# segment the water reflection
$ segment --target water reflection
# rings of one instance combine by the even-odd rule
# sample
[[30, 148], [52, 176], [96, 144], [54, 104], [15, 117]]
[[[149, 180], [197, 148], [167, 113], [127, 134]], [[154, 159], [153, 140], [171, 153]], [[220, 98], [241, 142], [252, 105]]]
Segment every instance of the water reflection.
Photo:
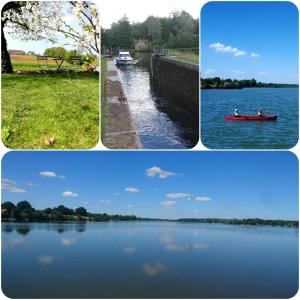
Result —
[[27, 235], [30, 231], [30, 227], [27, 225], [20, 225], [22, 226], [17, 226], [16, 230], [19, 234], [23, 235]]
[[168, 267], [165, 265], [159, 262], [155, 262], [157, 263], [149, 264], [151, 263], [144, 264], [143, 268], [144, 274], [151, 277], [156, 276], [161, 273], [164, 273], [168, 271]]
[[123, 246], [123, 252], [126, 254], [135, 254], [137, 250], [136, 247], [129, 246], [125, 246], [124, 248]]
[[86, 224], [85, 222], [79, 223], [26, 223], [3, 223], [2, 221], [1, 228], [2, 232], [12, 233], [14, 231], [21, 235], [27, 235], [33, 229], [41, 229], [49, 231], [55, 231], [59, 233], [63, 233], [67, 231], [76, 231], [80, 233], [82, 233], [86, 231]]
[[135, 124], [144, 148], [158, 148], [162, 149], [177, 148], [191, 148], [198, 142], [198, 119], [181, 103], [177, 101], [163, 97], [151, 82], [150, 73], [150, 55], [146, 54], [138, 53], [136, 58], [139, 62], [133, 66], [119, 66], [119, 73], [132, 113]]
[[62, 238], [61, 240], [61, 244], [65, 246], [68, 246], [75, 243], [76, 241], [76, 239], [74, 238]]
[[42, 264], [50, 264], [54, 261], [54, 257], [50, 255], [41, 255], [37, 257], [37, 261]]
[[[90, 222], [77, 224], [71, 223], [2, 223], [2, 249], [10, 251], [2, 251], [2, 285], [5, 294], [11, 298], [286, 298], [291, 297], [298, 287], [298, 230], [290, 228], [252, 227], [208, 224], [189, 224], [162, 222], [109, 222], [103, 223]], [[25, 226], [30, 228], [30, 234], [22, 235], [16, 230]], [[79, 233], [83, 227], [87, 234]], [[61, 227], [65, 230], [62, 234]]]
[[168, 244], [165, 247], [165, 249], [169, 251], [182, 252], [188, 250], [189, 247], [188, 244], [183, 245], [175, 244], [170, 244], [172, 243]]

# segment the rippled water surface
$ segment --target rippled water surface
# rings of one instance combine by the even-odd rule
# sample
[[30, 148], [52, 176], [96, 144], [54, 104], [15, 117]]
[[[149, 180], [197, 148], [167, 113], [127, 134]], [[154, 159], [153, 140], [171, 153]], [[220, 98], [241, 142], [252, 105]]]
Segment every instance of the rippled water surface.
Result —
[[181, 149], [194, 147], [198, 140], [198, 122], [184, 106], [175, 101], [161, 97], [157, 91], [155, 91], [153, 86], [150, 81], [150, 54], [137, 54], [136, 59], [138, 63], [132, 66], [123, 66], [118, 68], [120, 77], [133, 117], [134, 122], [144, 148], [153, 149]]
[[2, 289], [7, 296], [13, 298], [288, 298], [296, 293], [298, 285], [298, 230], [285, 228], [257, 227], [205, 224], [190, 224], [167, 222], [106, 222], [96, 223], [2, 223]]
[[[267, 148], [272, 149], [288, 149], [294, 146], [298, 140], [298, 88], [245, 88], [247, 89], [225, 90], [201, 90], [201, 139], [203, 144], [208, 148], [221, 149], [263, 149]], [[265, 112], [270, 112], [271, 115], [278, 115], [278, 121], [262, 122], [238, 121], [226, 121], [223, 116], [232, 114], [234, 108], [238, 108], [242, 114], [253, 115], [257, 115], [257, 109], [260, 108]]]

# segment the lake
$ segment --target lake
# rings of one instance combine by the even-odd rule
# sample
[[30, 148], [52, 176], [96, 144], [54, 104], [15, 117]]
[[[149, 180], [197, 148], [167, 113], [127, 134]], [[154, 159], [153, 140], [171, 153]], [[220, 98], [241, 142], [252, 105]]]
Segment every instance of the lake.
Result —
[[[241, 89], [226, 90], [222, 89], [213, 90], [201, 90], [201, 138], [202, 142], [206, 147], [216, 149], [289, 149], [296, 145], [298, 138], [298, 88], [245, 88]], [[268, 112], [272, 115], [278, 115], [278, 121], [262, 122], [236, 121], [225, 121], [224, 115], [232, 115], [234, 108], [238, 108], [241, 114], [253, 115], [257, 115], [257, 109], [261, 108], [264, 113]]]
[[255, 227], [209, 224], [200, 224], [164, 222], [106, 222], [96, 223], [2, 223], [2, 289], [7, 297], [14, 298], [288, 298], [294, 296], [298, 287], [298, 229], [274, 227]]
[[180, 105], [177, 101], [163, 97], [154, 89], [150, 79], [150, 55], [147, 53], [136, 53], [135, 59], [137, 60], [137, 64], [130, 66], [122, 66], [118, 67], [119, 74], [130, 108], [134, 122], [142, 144], [145, 149], [184, 149], [194, 147], [198, 141], [199, 135], [198, 125], [198, 120], [192, 117], [190, 111], [188, 111], [184, 105]]

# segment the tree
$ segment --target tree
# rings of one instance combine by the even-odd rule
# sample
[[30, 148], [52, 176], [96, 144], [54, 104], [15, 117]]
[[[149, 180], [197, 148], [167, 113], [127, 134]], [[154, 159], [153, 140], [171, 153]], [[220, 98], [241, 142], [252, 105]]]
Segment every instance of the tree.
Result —
[[9, 213], [16, 207], [12, 202], [8, 201], [3, 203], [2, 202], [1, 207], [3, 209], [7, 209], [5, 210], [9, 211]]
[[83, 207], [79, 207], [75, 209], [75, 214], [79, 215], [80, 216], [86, 216], [87, 214], [87, 210]]
[[65, 48], [61, 47], [51, 47], [53, 48], [49, 48], [45, 49], [44, 54], [45, 55], [51, 57], [59, 57], [64, 58], [66, 54], [66, 52], [67, 52]]
[[23, 201], [18, 202], [16, 207], [18, 207], [16, 208], [22, 212], [23, 211], [32, 210], [32, 206], [31, 205], [28, 201], [25, 200]]
[[[100, 30], [98, 12], [95, 4], [87, 1], [68, 1], [64, 2], [58, 1], [15, 1], [7, 3], [3, 8], [1, 13], [2, 21], [1, 43], [2, 63], [2, 72], [9, 73], [13, 71], [7, 49], [7, 45], [4, 33], [4, 25], [6, 30], [11, 36], [28, 41], [33, 40], [48, 40], [54, 43], [59, 43], [59, 37], [64, 37], [66, 41], [65, 44], [83, 48], [92, 53], [99, 54], [99, 46]], [[78, 26], [72, 26], [71, 22], [67, 23], [66, 14], [73, 15], [77, 20]]]
[[14, 1], [13, 1], [6, 3], [3, 7], [1, 13], [1, 68], [3, 73], [13, 73], [13, 69], [8, 51], [7, 47], [7, 43], [4, 32], [4, 29], [7, 23], [11, 21], [7, 13], [9, 12], [14, 14], [17, 15], [21, 13], [21, 9], [20, 11], [21, 6], [20, 2]]
[[66, 207], [63, 205], [60, 205], [54, 209], [59, 212], [63, 215], [74, 215], [74, 210]]

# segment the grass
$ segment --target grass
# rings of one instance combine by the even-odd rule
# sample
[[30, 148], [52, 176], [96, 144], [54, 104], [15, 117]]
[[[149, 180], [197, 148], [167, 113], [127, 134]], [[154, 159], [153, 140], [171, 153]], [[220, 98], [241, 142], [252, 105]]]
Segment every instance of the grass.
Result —
[[104, 140], [105, 130], [105, 118], [106, 108], [104, 96], [105, 87], [104, 83], [107, 77], [107, 59], [103, 57], [101, 59], [101, 138], [102, 142]]
[[190, 62], [195, 64], [199, 64], [199, 55], [192, 51], [183, 51], [171, 49], [170, 52], [169, 56], [178, 60], [180, 60]]
[[[51, 137], [55, 137], [55, 144], [50, 148], [59, 149], [88, 149], [93, 147], [97, 144], [99, 137], [99, 74], [79, 73], [79, 79], [75, 78], [69, 79], [65, 73], [57, 74], [42, 75], [34, 74], [27, 75], [23, 74], [2, 74], [2, 141], [8, 147], [14, 149], [41, 149], [46, 148], [43, 142]], [[19, 63], [29, 68], [32, 62], [18, 62], [13, 66], [17, 68]]]

